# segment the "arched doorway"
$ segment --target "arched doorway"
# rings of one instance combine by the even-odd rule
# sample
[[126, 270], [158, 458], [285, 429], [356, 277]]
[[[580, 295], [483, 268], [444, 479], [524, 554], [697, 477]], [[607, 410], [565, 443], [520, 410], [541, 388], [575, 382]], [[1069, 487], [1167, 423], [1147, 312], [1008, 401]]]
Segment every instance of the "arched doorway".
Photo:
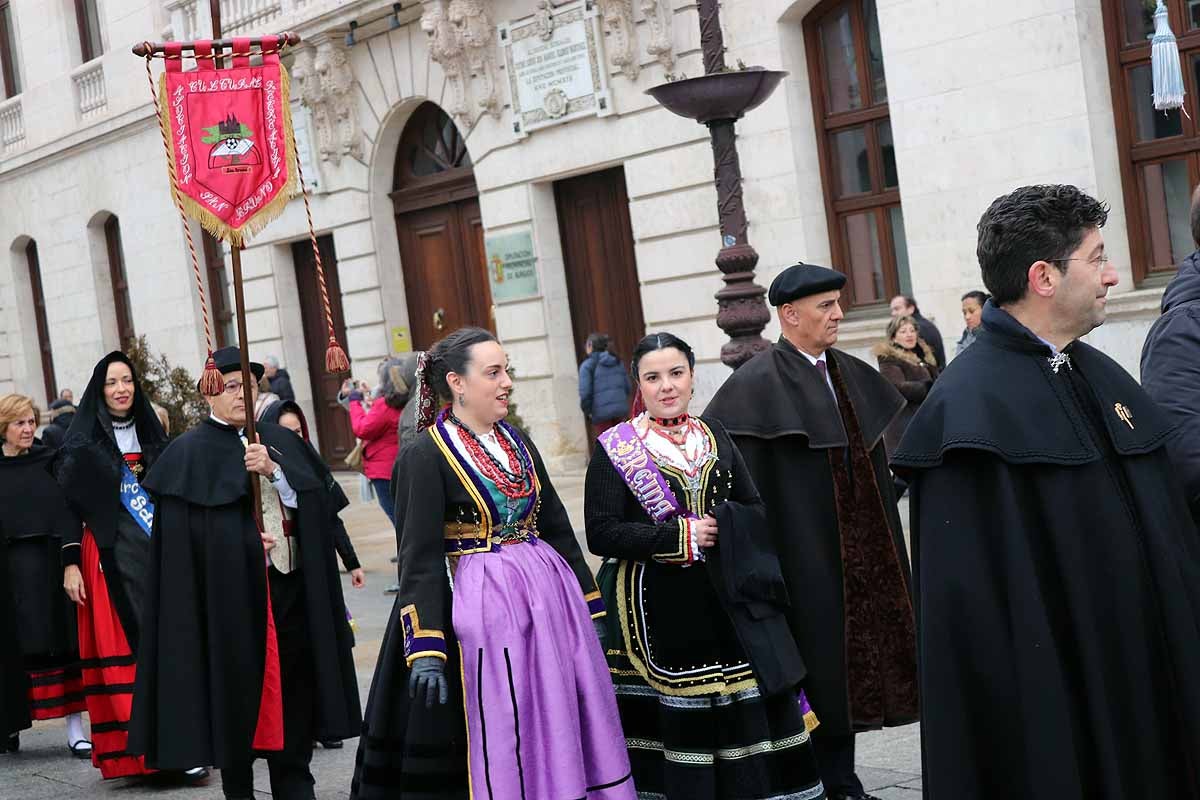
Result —
[[463, 137], [451, 119], [436, 105], [427, 101], [416, 109], [402, 133], [394, 170], [392, 199], [407, 299], [411, 339], [415, 349], [426, 349], [452, 330], [469, 324], [493, 329], [490, 289], [487, 279], [483, 229], [472, 165]]

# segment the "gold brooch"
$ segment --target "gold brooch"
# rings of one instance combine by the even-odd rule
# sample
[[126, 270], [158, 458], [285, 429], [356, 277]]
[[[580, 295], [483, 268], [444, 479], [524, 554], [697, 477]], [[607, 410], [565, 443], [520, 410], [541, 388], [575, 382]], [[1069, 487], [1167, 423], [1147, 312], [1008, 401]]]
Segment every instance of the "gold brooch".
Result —
[[1132, 429], [1134, 429], [1134, 425], [1132, 421], [1132, 414], [1128, 407], [1119, 402], [1114, 405], [1114, 410], [1118, 417]]

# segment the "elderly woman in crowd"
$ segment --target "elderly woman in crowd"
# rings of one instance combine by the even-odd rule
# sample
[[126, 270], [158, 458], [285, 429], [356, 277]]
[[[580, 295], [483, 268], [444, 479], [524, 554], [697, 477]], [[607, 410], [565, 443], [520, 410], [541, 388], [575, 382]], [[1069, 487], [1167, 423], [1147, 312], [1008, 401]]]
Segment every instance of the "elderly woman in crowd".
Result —
[[936, 358], [930, 346], [919, 336], [916, 321], [910, 316], [901, 316], [892, 319], [887, 328], [887, 340], [877, 344], [873, 350], [878, 362], [881, 374], [898, 389], [907, 402], [906, 406], [886, 430], [884, 436], [887, 453], [895, 452], [908, 425], [927, 395], [939, 371]]
[[78, 657], [74, 610], [61, 587], [60, 552], [65, 542], [77, 539], [80, 522], [71, 513], [62, 492], [47, 468], [55, 452], [34, 438], [38, 415], [31, 398], [12, 393], [0, 399], [0, 426], [3, 456], [0, 460], [0, 580], [0, 737], [0, 752], [16, 752], [19, 747], [18, 731], [29, 727], [32, 720], [67, 718], [68, 745], [74, 756], [90, 758], [93, 746], [83, 735], [81, 712], [86, 709]]

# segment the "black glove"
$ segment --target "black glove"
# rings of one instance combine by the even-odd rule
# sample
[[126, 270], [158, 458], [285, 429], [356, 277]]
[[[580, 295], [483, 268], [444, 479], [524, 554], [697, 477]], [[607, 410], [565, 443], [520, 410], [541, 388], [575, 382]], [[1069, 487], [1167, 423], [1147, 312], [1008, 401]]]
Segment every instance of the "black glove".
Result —
[[409, 689], [410, 698], [416, 698], [420, 693], [424, 694], [426, 708], [432, 708], [436, 697], [438, 704], [446, 704], [448, 700], [448, 686], [445, 674], [445, 661], [435, 656], [426, 656], [415, 659], [410, 670]]
[[606, 621], [602, 618], [594, 618], [592, 621], [601, 646], [602, 650], [606, 650], [606, 643], [608, 631]]

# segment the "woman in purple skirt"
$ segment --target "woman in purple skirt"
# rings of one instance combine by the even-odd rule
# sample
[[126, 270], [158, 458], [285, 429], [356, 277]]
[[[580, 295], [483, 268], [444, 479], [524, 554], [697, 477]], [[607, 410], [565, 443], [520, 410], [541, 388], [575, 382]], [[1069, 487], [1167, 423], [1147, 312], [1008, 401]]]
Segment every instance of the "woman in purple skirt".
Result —
[[[564, 508], [531, 441], [504, 421], [512, 388], [505, 353], [491, 333], [468, 327], [445, 337], [423, 359], [417, 399], [418, 440], [402, 450], [393, 475], [401, 583], [368, 700], [352, 790], [355, 798], [485, 798], [489, 800], [632, 800], [636, 795], [602, 643], [604, 607]], [[450, 403], [435, 413], [434, 393]]]

